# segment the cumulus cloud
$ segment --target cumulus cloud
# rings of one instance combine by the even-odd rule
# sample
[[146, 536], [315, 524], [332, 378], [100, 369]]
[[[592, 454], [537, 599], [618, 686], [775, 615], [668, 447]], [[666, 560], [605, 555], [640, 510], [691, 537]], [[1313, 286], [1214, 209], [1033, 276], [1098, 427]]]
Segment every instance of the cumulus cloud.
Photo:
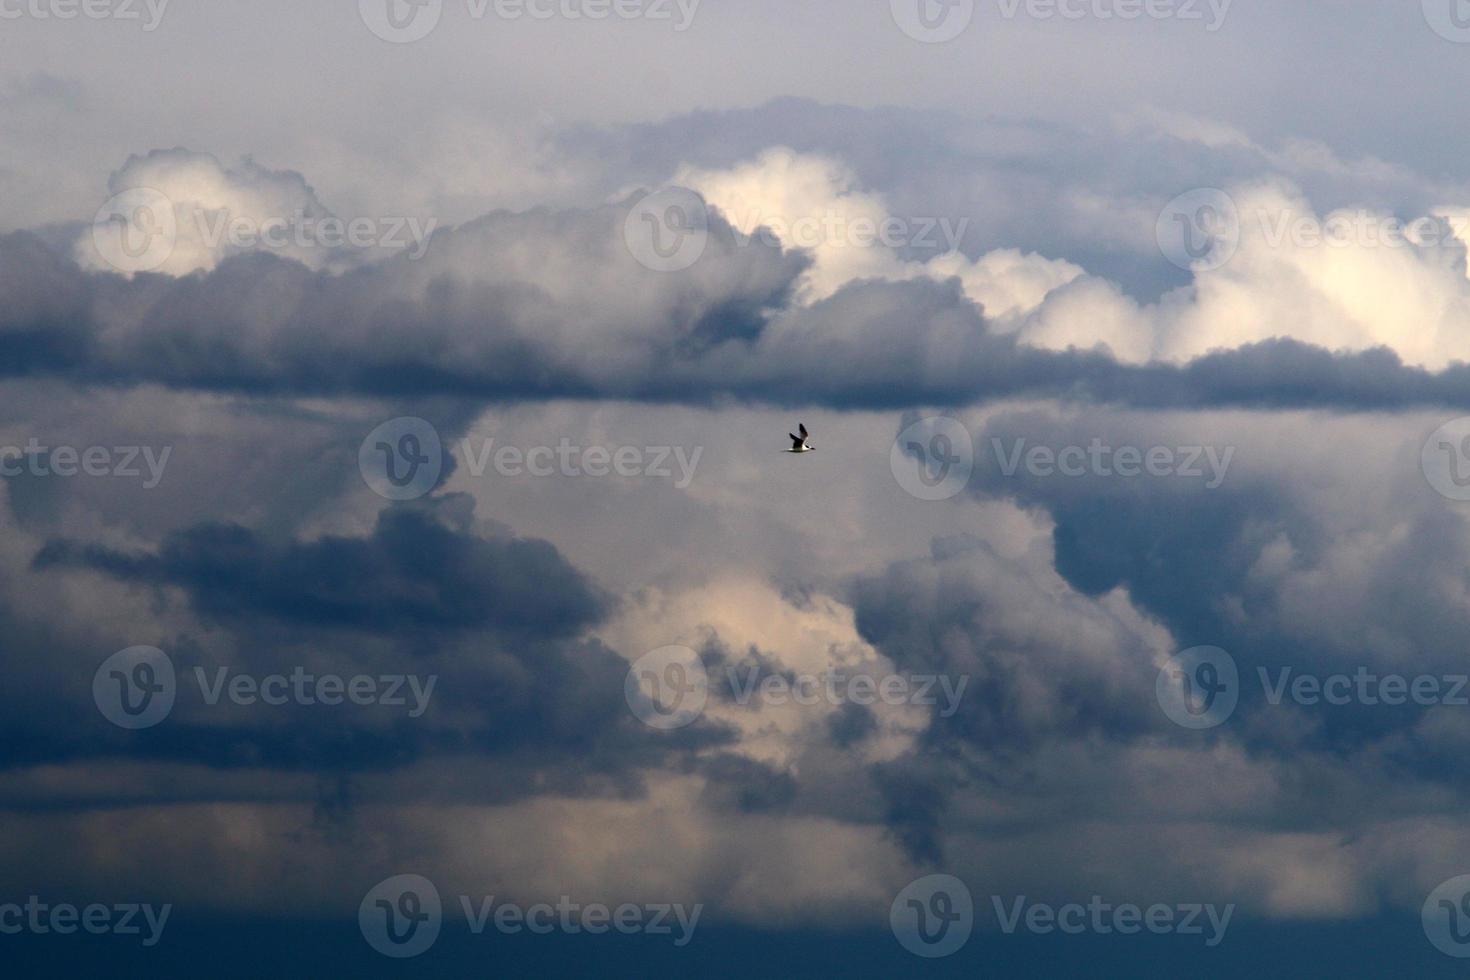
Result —
[[1391, 349], [1408, 364], [1438, 370], [1464, 360], [1465, 343], [1470, 334], [1470, 279], [1466, 275], [1463, 211], [1450, 208], [1406, 220], [1374, 207], [1341, 208], [1322, 215], [1290, 184], [1274, 181], [1236, 189], [1231, 198], [1237, 217], [1230, 220], [1228, 257], [1219, 268], [1197, 268], [1193, 284], [1148, 305], [1131, 300], [1110, 283], [1086, 280], [1052, 295], [1020, 332], [1024, 340], [1051, 348], [1076, 343], [1092, 332], [1122, 358], [1139, 363], [1156, 357], [1180, 364], [1208, 353], [1284, 337], [1332, 351], [1359, 352], [1381, 347]]
[[[175, 147], [132, 157], [108, 179], [108, 194], [124, 197], [118, 213], [104, 215], [97, 230], [89, 228], [74, 244], [74, 255], [83, 268], [106, 272], [120, 271], [105, 242], [108, 235], [142, 243], [170, 228], [169, 254], [148, 262], [148, 270], [174, 276], [213, 269], [228, 256], [256, 250], [272, 250], [315, 269], [342, 264], [347, 254], [344, 229], [339, 240], [322, 236], [322, 221], [333, 217], [299, 173], [266, 169], [248, 158], [229, 168], [212, 155]], [[128, 192], [150, 194], [151, 198], [126, 198]]]
[[803, 295], [809, 299], [826, 299], [849, 283], [864, 279], [902, 280], [920, 276], [961, 279], [967, 297], [983, 307], [989, 317], [1005, 320], [1036, 309], [1049, 292], [1084, 274], [1079, 266], [1012, 249], [998, 249], [971, 262], [961, 249], [971, 218], [957, 215], [896, 215], [882, 195], [861, 189], [856, 173], [837, 160], [775, 146], [749, 161], [725, 170], [683, 168], [674, 176], [675, 183], [695, 189], [743, 235], [768, 237], [788, 249], [800, 249], [812, 254], [813, 264], [803, 278]]

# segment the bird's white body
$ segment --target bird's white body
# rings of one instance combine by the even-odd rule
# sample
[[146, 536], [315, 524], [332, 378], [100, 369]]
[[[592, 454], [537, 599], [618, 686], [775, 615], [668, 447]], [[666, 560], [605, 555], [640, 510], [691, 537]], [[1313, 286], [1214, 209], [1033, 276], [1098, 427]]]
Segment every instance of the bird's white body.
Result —
[[801, 424], [798, 430], [800, 435], [789, 434], [793, 444], [792, 448], [785, 451], [790, 454], [803, 454], [815, 452], [815, 448], [810, 445], [808, 431], [804, 424]]

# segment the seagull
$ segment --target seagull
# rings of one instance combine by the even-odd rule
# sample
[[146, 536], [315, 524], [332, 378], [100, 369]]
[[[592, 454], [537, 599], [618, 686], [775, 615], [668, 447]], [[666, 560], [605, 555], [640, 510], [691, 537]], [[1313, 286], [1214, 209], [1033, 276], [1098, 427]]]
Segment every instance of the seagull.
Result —
[[808, 431], [804, 424], [800, 424], [798, 429], [800, 436], [789, 434], [793, 444], [792, 448], [786, 451], [789, 453], [796, 454], [803, 454], [816, 451], [808, 442], [809, 436]]

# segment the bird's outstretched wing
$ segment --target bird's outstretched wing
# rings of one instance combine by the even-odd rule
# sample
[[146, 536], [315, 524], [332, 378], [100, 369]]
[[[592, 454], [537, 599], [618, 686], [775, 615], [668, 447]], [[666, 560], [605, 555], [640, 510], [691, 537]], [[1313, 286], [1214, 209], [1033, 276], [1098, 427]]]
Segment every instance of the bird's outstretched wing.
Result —
[[803, 439], [795, 435], [788, 433], [789, 436], [792, 440], [793, 444], [793, 448], [798, 449], [802, 448], [804, 441]]
[[805, 440], [809, 435], [808, 431], [804, 424], [799, 424], [799, 431], [801, 435], [802, 440]]

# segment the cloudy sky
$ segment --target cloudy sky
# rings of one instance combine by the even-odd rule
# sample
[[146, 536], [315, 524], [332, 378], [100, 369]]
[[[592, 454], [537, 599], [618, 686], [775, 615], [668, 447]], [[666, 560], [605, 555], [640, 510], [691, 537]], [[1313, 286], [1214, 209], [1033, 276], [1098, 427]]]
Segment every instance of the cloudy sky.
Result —
[[[1455, 110], [1470, 80], [1470, 7], [1453, 0], [511, 0], [0, 0], [0, 954], [24, 975], [224, 975], [1013, 976], [1458, 975], [1470, 953], [1470, 358], [1470, 187]], [[815, 453], [786, 454], [803, 423]]]

